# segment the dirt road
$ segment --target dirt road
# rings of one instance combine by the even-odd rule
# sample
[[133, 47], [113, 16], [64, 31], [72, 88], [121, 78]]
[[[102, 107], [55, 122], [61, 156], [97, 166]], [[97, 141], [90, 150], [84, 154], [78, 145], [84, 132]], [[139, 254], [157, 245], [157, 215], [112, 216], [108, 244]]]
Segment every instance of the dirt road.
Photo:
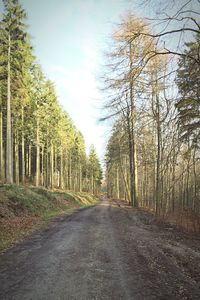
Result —
[[93, 299], [112, 299], [116, 300], [123, 299], [200, 299], [200, 240], [189, 238], [182, 234], [178, 235], [176, 231], [170, 227], [161, 228], [151, 224], [144, 214], [127, 207], [121, 207], [104, 199], [100, 204], [54, 221], [46, 228], [35, 233], [16, 246], [0, 256], [0, 299], [27, 299], [53, 300], [60, 299], [88, 300]]

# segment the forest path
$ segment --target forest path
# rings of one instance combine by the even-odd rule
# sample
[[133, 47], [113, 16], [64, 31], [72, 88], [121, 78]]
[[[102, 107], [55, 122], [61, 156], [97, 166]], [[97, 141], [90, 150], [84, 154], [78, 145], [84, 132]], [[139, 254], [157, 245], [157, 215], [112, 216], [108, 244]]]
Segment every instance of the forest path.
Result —
[[200, 299], [200, 243], [199, 239], [189, 238], [182, 234], [177, 234], [176, 230], [170, 227], [160, 227], [149, 223], [144, 214], [127, 206], [120, 206], [113, 202], [103, 199], [98, 205], [77, 212], [69, 216], [65, 216], [50, 223], [47, 228], [36, 232], [17, 245], [0, 256], [0, 299], [21, 299], [39, 299], [43, 300], [70, 299], [82, 300], [99, 299], [112, 299], [116, 300], [123, 299]]

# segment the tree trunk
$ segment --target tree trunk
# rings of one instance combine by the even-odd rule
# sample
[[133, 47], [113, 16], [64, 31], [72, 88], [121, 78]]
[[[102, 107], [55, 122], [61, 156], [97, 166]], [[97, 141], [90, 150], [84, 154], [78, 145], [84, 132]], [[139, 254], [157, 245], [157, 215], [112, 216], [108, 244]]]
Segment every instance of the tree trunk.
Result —
[[28, 151], [28, 173], [29, 179], [31, 176], [31, 147], [32, 149], [31, 144], [29, 144]]
[[158, 121], [157, 126], [157, 158], [156, 162], [157, 160], [156, 169], [156, 215], [159, 215], [160, 211], [159, 213], [159, 208], [160, 192], [160, 124]]
[[79, 191], [82, 192], [82, 169], [81, 162], [79, 162]]
[[72, 173], [71, 162], [72, 164], [71, 159], [71, 153], [69, 153], [69, 190], [73, 189], [72, 188]]
[[130, 159], [129, 157], [130, 163], [130, 193], [131, 203], [133, 207], [138, 207], [137, 191], [136, 184], [136, 160], [135, 153], [136, 149], [135, 138], [134, 117], [134, 112], [135, 108], [134, 107], [133, 86], [132, 71], [133, 67], [132, 54], [132, 46], [130, 41], [129, 44], [129, 50], [130, 70], [130, 79], [129, 77], [130, 82], [129, 86], [130, 94], [130, 109], [128, 118], [129, 118], [128, 124], [129, 138], [129, 151]]
[[61, 189], [63, 189], [63, 152], [62, 147], [61, 145], [60, 154], [60, 184], [59, 184]]
[[194, 183], [194, 194], [192, 204], [192, 208], [195, 212], [196, 208], [197, 198], [197, 178], [196, 163], [196, 149], [194, 149], [193, 152], [193, 167]]
[[93, 171], [92, 174], [91, 183], [91, 187], [90, 191], [94, 194], [94, 180]]
[[41, 156], [41, 185], [44, 186], [44, 146], [42, 143]]
[[121, 163], [120, 164], [123, 177], [125, 186], [125, 200], [128, 200], [130, 206], [130, 191], [128, 183], [128, 176], [127, 172], [128, 174], [127, 165], [127, 157], [125, 156], [123, 160], [123, 167]]
[[176, 164], [175, 149], [175, 144], [173, 139], [173, 150], [172, 154], [173, 152], [172, 156], [173, 154], [172, 165], [172, 212], [176, 211], [175, 210], [175, 172]]
[[133, 180], [134, 182], [134, 178], [133, 161], [133, 151], [132, 138], [130, 124], [130, 119], [129, 119], [130, 117], [128, 115], [128, 132], [129, 142], [128, 140], [129, 144], [129, 164], [130, 180], [129, 178], [130, 182], [130, 200], [131, 206], [134, 206], [134, 184]]
[[54, 149], [53, 144], [51, 144], [51, 148], [50, 161], [51, 170], [49, 171], [51, 171], [50, 176], [51, 179], [50, 184], [52, 190], [54, 186]]
[[36, 132], [36, 180], [35, 184], [37, 188], [38, 187], [40, 183], [40, 145], [39, 130], [39, 121], [37, 116], [37, 123], [36, 127], [37, 125]]
[[46, 183], [45, 184], [48, 189], [49, 186], [49, 154], [48, 156], [49, 148], [49, 143], [47, 139], [47, 143], [46, 156]]
[[69, 189], [69, 184], [68, 180], [69, 182], [68, 166], [68, 155], [66, 149], [63, 155], [62, 163], [63, 175], [62, 184], [64, 189]]
[[10, 32], [8, 35], [8, 55], [7, 74], [7, 127], [6, 146], [6, 181], [8, 184], [12, 184], [13, 182], [13, 177], [12, 158], [12, 134], [11, 129], [12, 131], [11, 124], [11, 85], [10, 87], [11, 81], [11, 70], [10, 65], [11, 47], [11, 43]]
[[58, 166], [57, 149], [58, 148], [54, 147], [54, 167], [55, 173], [54, 171], [55, 176], [53, 176], [54, 180], [54, 186], [59, 187], [59, 181]]
[[[153, 86], [152, 101], [152, 108], [155, 120], [156, 126], [156, 134], [157, 144], [156, 163], [156, 177], [155, 184], [156, 182], [155, 195], [155, 210], [157, 217], [160, 213], [160, 192], [161, 188], [160, 171], [161, 151], [161, 129], [160, 112], [160, 108], [159, 97], [157, 89], [157, 83], [156, 81], [154, 88]], [[155, 98], [155, 103], [154, 102], [154, 96]], [[154, 105], [155, 105], [155, 109], [154, 110]]]
[[138, 207], [139, 203], [138, 202], [138, 176], [137, 161], [137, 150], [136, 146], [135, 137], [134, 138], [134, 164], [133, 162], [134, 166], [134, 198], [135, 200], [134, 207]]
[[3, 139], [3, 115], [1, 110], [0, 115], [0, 178], [2, 182], [5, 180], [5, 165], [4, 156]]
[[119, 182], [119, 169], [117, 164], [116, 173], [116, 193], [117, 199], [120, 199], [120, 195]]
[[24, 132], [24, 107], [22, 107], [22, 184], [24, 184], [25, 180], [25, 147]]
[[16, 132], [15, 137], [15, 182], [18, 186], [19, 184], [19, 156], [18, 141], [18, 132]]

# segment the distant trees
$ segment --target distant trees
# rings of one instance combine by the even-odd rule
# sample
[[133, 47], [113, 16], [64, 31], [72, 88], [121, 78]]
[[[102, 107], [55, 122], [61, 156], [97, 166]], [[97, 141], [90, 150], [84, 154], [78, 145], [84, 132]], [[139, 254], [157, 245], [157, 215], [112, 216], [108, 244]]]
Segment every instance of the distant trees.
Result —
[[[194, 230], [199, 230], [200, 202], [199, 127], [199, 33], [197, 33], [194, 42], [188, 43], [185, 51], [177, 54], [179, 58], [178, 68], [175, 80], [174, 71], [174, 62], [172, 70], [170, 51], [166, 50], [164, 54], [159, 45], [159, 36], [152, 31], [146, 22], [129, 13], [123, 18], [121, 23], [115, 31], [113, 37], [113, 47], [107, 55], [107, 68], [104, 79], [107, 101], [104, 106], [107, 113], [106, 118], [114, 118], [114, 123], [112, 133], [107, 145], [106, 162], [107, 189], [109, 196], [128, 200], [132, 205], [146, 208], [154, 212], [157, 216], [166, 217], [184, 226]], [[176, 79], [178, 94], [173, 89], [173, 83]], [[195, 22], [195, 32], [199, 30]], [[181, 16], [181, 12], [176, 18]]]
[[[101, 167], [94, 148], [93, 149], [93, 160], [90, 154], [87, 158], [85, 147], [84, 138], [74, 125], [68, 114], [59, 105], [54, 86], [50, 80], [46, 79], [40, 67], [35, 60], [26, 27], [26, 14], [17, 0], [4, 0], [4, 14], [0, 24], [0, 135], [0, 179], [2, 183], [31, 184], [38, 186], [44, 186], [48, 188], [57, 188], [68, 189], [76, 191], [87, 191], [97, 193], [101, 185]], [[87, 184], [92, 177], [93, 184]]]
[[89, 157], [88, 162], [88, 172], [89, 186], [89, 190], [93, 191], [93, 194], [100, 192], [100, 190], [99, 190], [102, 178], [102, 171], [100, 165], [94, 146], [92, 145], [90, 149]]

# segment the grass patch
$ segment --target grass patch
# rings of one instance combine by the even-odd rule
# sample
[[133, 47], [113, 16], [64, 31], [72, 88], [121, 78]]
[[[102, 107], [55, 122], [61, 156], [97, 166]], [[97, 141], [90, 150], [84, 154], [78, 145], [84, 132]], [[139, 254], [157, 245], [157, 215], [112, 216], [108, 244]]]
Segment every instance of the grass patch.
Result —
[[59, 190], [52, 191], [42, 188], [12, 185], [0, 185], [0, 251], [4, 250], [23, 237], [27, 235], [38, 227], [54, 218], [65, 214], [71, 213], [77, 209], [91, 206], [97, 203], [98, 199], [92, 195], [83, 192], [77, 193], [66, 191], [57, 191]]

